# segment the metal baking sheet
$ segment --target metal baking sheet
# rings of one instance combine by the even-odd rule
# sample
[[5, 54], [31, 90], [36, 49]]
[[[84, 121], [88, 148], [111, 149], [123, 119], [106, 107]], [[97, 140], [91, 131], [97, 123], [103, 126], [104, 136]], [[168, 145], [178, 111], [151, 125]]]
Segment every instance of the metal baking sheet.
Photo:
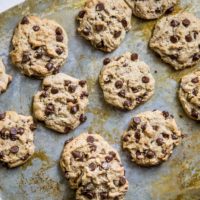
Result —
[[[119, 152], [126, 169], [126, 174], [130, 187], [125, 200], [200, 200], [200, 125], [187, 117], [183, 111], [177, 98], [177, 93], [178, 83], [181, 77], [190, 72], [198, 69], [198, 66], [178, 72], [176, 72], [166, 64], [162, 63], [160, 59], [148, 48], [148, 42], [154, 25], [156, 21], [144, 21], [133, 17], [132, 21], [133, 28], [127, 35], [125, 40], [117, 50], [110, 54], [106, 54], [94, 49], [83, 39], [76, 32], [75, 16], [84, 2], [79, 0], [28, 0], [23, 4], [18, 6], [0, 15], [0, 56], [2, 56], [7, 68], [7, 72], [13, 76], [13, 81], [7, 92], [0, 96], [0, 111], [13, 110], [25, 115], [31, 114], [32, 96], [37, 92], [41, 85], [41, 81], [29, 78], [22, 75], [11, 63], [9, 58], [10, 42], [14, 28], [23, 15], [34, 14], [56, 20], [66, 29], [69, 37], [69, 59], [61, 71], [79, 78], [88, 80], [90, 93], [90, 103], [87, 114], [88, 118], [87, 122], [79, 127], [74, 131], [66, 135], [62, 135], [46, 129], [43, 124], [39, 124], [38, 128], [35, 132], [35, 139], [36, 151], [32, 159], [24, 165], [15, 169], [10, 170], [0, 167], [0, 200], [75, 200], [74, 192], [68, 186], [59, 167], [59, 159], [63, 146], [65, 140], [80, 133], [85, 131], [96, 132], [100, 134], [112, 144]], [[141, 168], [130, 162], [126, 153], [122, 151], [120, 139], [122, 133], [127, 127], [129, 122], [134, 114], [153, 109], [167, 110], [173, 113], [182, 131], [187, 135], [180, 146], [176, 149], [174, 153], [168, 161], [160, 166], [151, 168]], [[156, 89], [155, 94], [152, 99], [143, 105], [130, 112], [125, 112], [115, 109], [104, 102], [102, 94], [97, 81], [100, 70], [102, 66], [102, 61], [105, 57], [119, 55], [127, 51], [138, 52], [143, 60], [151, 66], [151, 70], [156, 80]], [[174, 12], [181, 12], [186, 10], [200, 17], [200, 0], [182, 0], [176, 8]]]

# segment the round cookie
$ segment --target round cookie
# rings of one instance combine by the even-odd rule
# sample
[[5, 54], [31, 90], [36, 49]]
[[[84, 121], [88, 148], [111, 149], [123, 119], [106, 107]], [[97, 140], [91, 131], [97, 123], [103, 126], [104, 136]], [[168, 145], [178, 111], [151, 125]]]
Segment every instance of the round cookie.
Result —
[[154, 87], [155, 81], [153, 77], [150, 72], [148, 65], [138, 59], [138, 55], [134, 53], [132, 54], [128, 52], [119, 57], [111, 58], [113, 59], [106, 58], [103, 62], [104, 65], [99, 76], [99, 80], [101, 88], [102, 88], [105, 100], [110, 104], [119, 108], [130, 110], [134, 109], [138, 105], [145, 102], [150, 99], [154, 92]]
[[6, 91], [9, 84], [12, 80], [12, 76], [11, 76], [7, 74], [6, 75], [5, 67], [1, 58], [0, 59], [0, 94]]
[[179, 130], [175, 121], [172, 115], [171, 115], [166, 111], [161, 112], [161, 111], [156, 110], [154, 111], [149, 111], [141, 113], [134, 117], [129, 126], [129, 129], [123, 134], [122, 139], [123, 149], [127, 149], [130, 154], [133, 161], [137, 164], [143, 166], [152, 166], [160, 164], [168, 159], [172, 153], [175, 146], [179, 145], [181, 141], [182, 135], [181, 131]]
[[131, 10], [126, 3], [122, 0], [88, 0], [86, 3], [84, 8], [79, 13], [77, 17], [79, 24], [77, 29], [81, 36], [90, 41], [92, 45], [98, 49], [106, 52], [110, 52], [116, 49], [120, 44], [125, 37], [126, 33], [131, 29], [131, 14], [132, 16]]
[[182, 78], [179, 91], [179, 98], [182, 105], [184, 109], [188, 116], [195, 120], [200, 120], [200, 71], [196, 71], [187, 75]]
[[79, 200], [95, 199], [97, 200], [106, 199], [113, 200], [118, 199], [123, 200], [126, 193], [128, 189], [128, 182], [125, 177], [125, 171], [122, 165], [119, 155], [116, 150], [109, 145], [100, 135], [94, 134], [83, 133], [77, 137], [66, 142], [61, 156], [60, 165], [66, 177], [69, 182], [71, 188], [77, 189], [76, 194], [76, 199]]
[[160, 55], [162, 60], [171, 65], [177, 70], [183, 69], [187, 67], [192, 66], [198, 63], [200, 59], [200, 20], [191, 14], [184, 12], [186, 13], [181, 13], [162, 18], [156, 25], [150, 42], [150, 46], [154, 51]]
[[77, 79], [62, 73], [57, 73], [59, 74], [49, 76], [44, 79], [42, 86], [42, 90], [40, 91], [34, 96], [33, 107], [34, 116], [39, 120], [44, 122], [47, 127], [61, 133], [67, 133], [74, 129], [82, 123], [85, 122], [87, 118], [84, 115], [88, 102], [88, 94], [87, 85], [85, 80], [79, 80]]
[[12, 41], [13, 49], [10, 54], [13, 64], [17, 66], [23, 74], [29, 76], [33, 76], [39, 78], [43, 78], [48, 75], [54, 74], [59, 72], [59, 70], [66, 60], [68, 55], [68, 48], [67, 44], [68, 42], [68, 38], [66, 33], [64, 29], [57, 23], [51, 20], [45, 19], [41, 19], [35, 16], [25, 16], [22, 20], [18, 25], [15, 30], [14, 35]]
[[134, 15], [140, 18], [145, 19], [155, 19], [160, 17], [166, 13], [170, 13], [173, 11], [173, 7], [176, 5], [177, 1], [177, 0], [139, 0], [125, 0], [132, 10]]
[[8, 111], [0, 114], [0, 162], [4, 163], [5, 164], [10, 168], [16, 167], [23, 164], [24, 163], [33, 155], [35, 147], [33, 142], [34, 140], [33, 131], [36, 127], [31, 116], [26, 116], [20, 115], [13, 111]]

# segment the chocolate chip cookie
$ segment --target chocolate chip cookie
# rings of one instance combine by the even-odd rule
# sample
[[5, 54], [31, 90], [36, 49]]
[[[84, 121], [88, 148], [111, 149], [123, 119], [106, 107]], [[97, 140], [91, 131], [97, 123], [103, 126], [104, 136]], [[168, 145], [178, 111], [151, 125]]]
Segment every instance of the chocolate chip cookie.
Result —
[[181, 131], [178, 129], [177, 125], [173, 116], [166, 111], [161, 112], [161, 111], [156, 110], [152, 112], [149, 111], [136, 115], [131, 122], [127, 131], [123, 133], [122, 139], [123, 149], [128, 150], [132, 158], [133, 162], [139, 165], [144, 166], [152, 166], [157, 165], [167, 160], [172, 153], [175, 146], [179, 145], [181, 141], [182, 135]]
[[182, 105], [184, 109], [188, 116], [195, 120], [200, 120], [200, 71], [196, 71], [187, 75], [182, 78], [179, 91], [179, 98]]
[[183, 69], [187, 67], [192, 66], [198, 63], [200, 59], [200, 20], [191, 14], [184, 12], [186, 13], [181, 13], [162, 18], [156, 25], [154, 30], [153, 35], [150, 41], [150, 46], [154, 51], [160, 55], [162, 60], [171, 65], [177, 70]]
[[12, 80], [12, 76], [11, 76], [7, 74], [6, 75], [5, 67], [1, 58], [0, 59], [0, 94], [6, 91], [9, 84]]
[[0, 162], [4, 163], [6, 165], [10, 168], [16, 167], [23, 164], [24, 163], [33, 155], [35, 147], [33, 141], [34, 141], [33, 130], [36, 129], [36, 125], [34, 124], [33, 119], [31, 116], [26, 116], [20, 115], [13, 111], [8, 111], [4, 113], [0, 113]]
[[99, 76], [100, 85], [103, 91], [104, 97], [107, 102], [112, 105], [126, 110], [131, 110], [142, 103], [148, 101], [154, 92], [154, 87], [155, 81], [153, 77], [150, 72], [148, 65], [138, 59], [138, 54], [134, 53], [129, 53], [129, 52], [117, 57], [111, 59], [109, 58], [104, 59], [103, 63], [104, 65]]
[[86, 40], [90, 41], [92, 45], [98, 49], [106, 52], [110, 52], [116, 49], [120, 44], [125, 37], [126, 33], [131, 29], [131, 14], [132, 16], [131, 10], [126, 3], [122, 0], [88, 0], [86, 3], [84, 8], [79, 13], [77, 19], [79, 24], [77, 29], [81, 36], [83, 36]]
[[92, 199], [99, 200], [104, 199], [115, 200], [117, 199], [124, 200], [124, 196], [128, 189], [128, 182], [125, 177], [125, 172], [120, 159], [119, 155], [116, 150], [109, 145], [100, 135], [84, 133], [73, 139], [66, 141], [63, 151], [61, 156], [60, 165], [66, 177], [69, 182], [71, 188], [76, 189], [76, 200], [83, 200]]
[[59, 74], [49, 76], [44, 79], [42, 86], [42, 90], [37, 93], [34, 97], [33, 106], [33, 111], [36, 118], [41, 121], [44, 121], [47, 127], [61, 133], [67, 133], [74, 129], [82, 123], [86, 121], [86, 116], [84, 115], [88, 102], [88, 96], [87, 85], [85, 80], [79, 80], [77, 79], [62, 73], [57, 73]]
[[14, 35], [12, 41], [13, 49], [10, 54], [13, 64], [17, 66], [23, 74], [29, 76], [33, 76], [39, 78], [43, 78], [48, 75], [55, 74], [59, 72], [59, 70], [66, 60], [68, 53], [68, 39], [64, 29], [57, 23], [51, 20], [45, 19], [41, 19], [35, 16], [25, 16], [18, 25], [15, 30]]
[[173, 7], [176, 5], [177, 1], [178, 0], [125, 0], [127, 3], [132, 9], [134, 15], [140, 18], [145, 19], [155, 19], [160, 17], [164, 14], [166, 13], [170, 13], [173, 11]]

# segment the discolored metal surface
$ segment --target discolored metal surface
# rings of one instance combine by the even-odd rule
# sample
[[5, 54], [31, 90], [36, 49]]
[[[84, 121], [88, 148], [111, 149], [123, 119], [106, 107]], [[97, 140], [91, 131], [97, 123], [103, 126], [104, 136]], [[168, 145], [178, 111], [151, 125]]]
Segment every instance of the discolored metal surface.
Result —
[[[41, 81], [25, 77], [12, 65], [8, 56], [13, 29], [22, 16], [30, 13], [56, 20], [66, 29], [69, 37], [69, 59], [61, 71], [79, 78], [88, 80], [90, 93], [90, 103], [87, 114], [88, 118], [87, 122], [79, 127], [74, 131], [66, 135], [62, 135], [46, 129], [43, 124], [39, 124], [38, 128], [35, 132], [35, 138], [36, 152], [31, 160], [23, 166], [15, 169], [9, 170], [1, 166], [0, 169], [0, 200], [75, 200], [73, 191], [69, 189], [59, 167], [58, 161], [62, 150], [64, 141], [85, 131], [96, 132], [100, 134], [118, 149], [126, 169], [126, 173], [130, 186], [125, 200], [199, 200], [200, 194], [200, 125], [187, 117], [183, 111], [177, 98], [177, 94], [178, 82], [182, 76], [194, 70], [198, 70], [198, 66], [180, 72], [176, 72], [169, 66], [163, 63], [148, 47], [148, 43], [155, 21], [146, 22], [133, 17], [133, 27], [120, 47], [116, 51], [111, 54], [107, 55], [94, 49], [78, 35], [76, 33], [75, 17], [79, 9], [84, 3], [84, 1], [76, 0], [29, 0], [23, 4], [0, 15], [0, 56], [2, 56], [8, 71], [13, 77], [13, 81], [7, 92], [0, 96], [0, 111], [13, 110], [25, 115], [31, 114], [32, 97], [40, 87]], [[187, 135], [184, 139], [182, 144], [176, 149], [170, 160], [160, 166], [151, 168], [141, 168], [130, 162], [126, 153], [121, 150], [120, 139], [122, 133], [127, 127], [130, 120], [134, 114], [153, 109], [167, 110], [173, 113], [182, 131]], [[102, 66], [102, 61], [105, 57], [119, 55], [127, 51], [138, 52], [143, 60], [151, 66], [151, 70], [156, 80], [156, 89], [155, 94], [150, 101], [130, 112], [124, 112], [113, 108], [105, 103], [97, 81], [98, 75]], [[183, 0], [176, 8], [175, 12], [189, 11], [200, 17], [199, 0]]]

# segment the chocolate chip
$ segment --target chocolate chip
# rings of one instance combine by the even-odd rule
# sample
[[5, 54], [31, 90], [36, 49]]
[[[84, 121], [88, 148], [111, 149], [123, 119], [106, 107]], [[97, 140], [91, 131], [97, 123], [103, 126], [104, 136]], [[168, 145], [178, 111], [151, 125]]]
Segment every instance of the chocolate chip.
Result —
[[124, 108], [128, 108], [132, 106], [132, 102], [130, 100], [126, 100], [126, 102], [125, 100], [123, 104]]
[[43, 91], [40, 95], [40, 97], [45, 98], [49, 95], [48, 94], [46, 91]]
[[170, 14], [174, 11], [174, 7], [173, 6], [169, 8], [168, 8], [165, 13], [166, 14]]
[[151, 150], [148, 150], [146, 153], [146, 157], [150, 159], [154, 158], [155, 154], [156, 153]]
[[60, 67], [62, 66], [59, 65], [55, 67], [54, 68], [52, 73], [54, 74], [54, 75], [58, 73], [59, 73]]
[[169, 116], [169, 112], [165, 111], [162, 111], [162, 113], [166, 120]]
[[42, 58], [43, 54], [43, 51], [40, 49], [39, 49], [35, 52], [35, 56], [33, 56], [37, 59], [38, 59]]
[[137, 93], [139, 90], [136, 88], [132, 87], [131, 89], [133, 93]]
[[172, 138], [173, 140], [177, 140], [178, 138], [179, 137], [175, 134], [172, 134]]
[[125, 29], [128, 25], [128, 23], [126, 19], [122, 19], [121, 24], [122, 22], [122, 24]]
[[74, 93], [76, 90], [77, 86], [73, 85], [69, 85], [68, 90], [70, 93]]
[[10, 134], [12, 135], [16, 135], [17, 133], [17, 129], [13, 127], [13, 128], [10, 129]]
[[198, 95], [198, 89], [194, 89], [192, 93], [195, 97], [196, 96]]
[[77, 151], [73, 151], [72, 154], [72, 155], [76, 161], [83, 161], [83, 156], [81, 152]]
[[177, 43], [179, 39], [179, 37], [175, 35], [171, 36], [170, 37], [170, 41], [173, 43]]
[[111, 162], [113, 159], [113, 157], [111, 156], [106, 156], [105, 159], [107, 163]]
[[115, 31], [114, 34], [114, 38], [116, 38], [120, 37], [121, 33], [121, 31]]
[[105, 83], [107, 84], [111, 82], [111, 79], [114, 77], [112, 75], [108, 75], [104, 80], [104, 84]]
[[70, 138], [69, 139], [65, 141], [64, 145], [66, 145], [70, 143], [74, 138], [72, 137]]
[[109, 164], [106, 162], [102, 162], [101, 164], [101, 168], [105, 170], [108, 170], [109, 168]]
[[81, 114], [79, 119], [81, 123], [84, 123], [87, 119], [87, 117], [82, 114]]
[[10, 148], [10, 152], [14, 154], [18, 153], [19, 149], [19, 147], [17, 146], [13, 146]]
[[22, 135], [23, 135], [24, 131], [24, 128], [20, 127], [17, 129], [17, 134]]
[[62, 35], [56, 35], [56, 41], [59, 42], [63, 42], [64, 39]]
[[33, 25], [33, 30], [36, 32], [40, 30], [40, 27], [36, 25], [34, 27]]
[[54, 113], [55, 109], [54, 105], [51, 103], [49, 103], [46, 107], [45, 111], [45, 115], [47, 115], [47, 116]]
[[196, 77], [192, 79], [191, 82], [194, 83], [198, 83], [199, 81], [199, 79], [200, 78]]
[[4, 156], [4, 155], [3, 151], [0, 151], [0, 158], [1, 160]]
[[122, 186], [126, 184], [126, 178], [124, 177], [120, 177], [119, 182], [119, 186]]
[[80, 86], [83, 87], [86, 85], [87, 81], [85, 80], [80, 80], [79, 83]]
[[140, 132], [139, 130], [136, 130], [134, 135], [135, 137], [135, 139], [140, 140], [141, 137]]
[[184, 19], [182, 22], [182, 24], [186, 27], [188, 27], [190, 24], [191, 23], [189, 19]]
[[35, 123], [34, 123], [30, 125], [30, 130], [32, 131], [36, 130], [37, 126]]
[[56, 53], [59, 55], [61, 55], [63, 53], [63, 49], [59, 47], [56, 49]]
[[133, 121], [135, 124], [140, 124], [141, 120], [139, 117], [135, 117], [134, 116]]
[[104, 4], [102, 3], [98, 3], [96, 6], [96, 11], [101, 11], [105, 9]]
[[82, 195], [86, 196], [88, 199], [93, 199], [95, 197], [95, 193], [89, 190], [84, 190], [83, 192], [82, 190]]
[[172, 27], [176, 27], [180, 25], [180, 22], [176, 20], [172, 20], [170, 24]]
[[141, 128], [143, 132], [146, 130], [147, 126], [148, 125], [144, 124], [140, 126], [142, 127]]
[[87, 92], [83, 91], [80, 96], [81, 99], [85, 98], [83, 97], [88, 97], [89, 95]]
[[90, 150], [91, 152], [95, 152], [97, 148], [97, 146], [93, 144], [91, 145], [90, 146]]
[[162, 12], [161, 8], [156, 8], [155, 11], [158, 15], [159, 14]]
[[77, 102], [77, 99], [71, 99], [67, 98], [66, 102], [67, 100], [67, 103], [70, 103], [77, 104], [78, 100]]
[[185, 36], [185, 40], [188, 42], [191, 42], [192, 40], [192, 38], [190, 34], [189, 34]]
[[104, 65], [106, 65], [110, 63], [111, 62], [110, 58], [105, 58], [103, 62]]
[[125, 90], [121, 90], [118, 94], [118, 96], [123, 97], [121, 98], [125, 98], [125, 92], [126, 94]]
[[96, 169], [96, 164], [94, 163], [90, 163], [89, 166], [90, 170], [93, 171]]
[[167, 133], [163, 132], [162, 135], [164, 138], [168, 139], [169, 137], [169, 135]]
[[95, 28], [97, 32], [99, 32], [103, 30], [104, 28], [104, 26], [100, 24], [98, 25], [96, 25]]
[[70, 112], [72, 114], [76, 114], [79, 110], [79, 105], [74, 105], [76, 106], [71, 107]]
[[0, 120], [1, 120], [5, 119], [6, 115], [6, 113], [0, 113]]
[[56, 94], [60, 91], [56, 88], [52, 87], [51, 92], [52, 94]]
[[54, 64], [49, 62], [49, 64], [48, 62], [45, 66], [48, 71], [50, 71], [54, 68]]
[[130, 135], [125, 135], [123, 138], [123, 140], [124, 142], [128, 142], [130, 137]]
[[193, 61], [198, 61], [200, 59], [200, 55], [197, 53], [195, 53], [192, 58]]
[[72, 129], [70, 127], [66, 126], [64, 130], [64, 134], [65, 132], [66, 134], [70, 132]]
[[119, 80], [115, 82], [115, 86], [118, 90], [119, 89], [123, 87], [123, 82]]
[[110, 151], [109, 154], [111, 156], [114, 158], [116, 157], [116, 153], [114, 151]]
[[10, 140], [12, 141], [16, 141], [18, 139], [17, 135], [14, 135], [10, 134]]
[[100, 194], [101, 200], [107, 200], [108, 198], [108, 193], [106, 192], [100, 192]]
[[131, 60], [134, 61], [138, 59], [138, 54], [134, 53], [132, 53], [131, 56]]
[[195, 111], [194, 107], [191, 111], [191, 116], [196, 119], [198, 119], [199, 115], [197, 111], [196, 109]]
[[29, 52], [23, 52], [22, 59], [22, 63], [28, 63], [26, 62], [30, 61]]
[[136, 158], [139, 159], [141, 158], [139, 157], [143, 154], [141, 152], [137, 150], [136, 153]]
[[65, 86], [67, 86], [72, 83], [71, 82], [70, 80], [65, 80], [64, 83]]
[[87, 138], [87, 142], [90, 143], [94, 143], [94, 137], [92, 136], [88, 136]]
[[173, 54], [168, 56], [173, 60], [177, 60], [179, 56], [178, 54]]
[[164, 143], [162, 138], [157, 138], [156, 142], [158, 146], [162, 146], [163, 144]]
[[145, 76], [142, 77], [142, 82], [145, 83], [149, 83], [150, 80], [149, 77]]
[[7, 131], [4, 127], [3, 129], [1, 129], [0, 133], [0, 137], [4, 140], [8, 139], [8, 133], [7, 135], [8, 131], [8, 129]]
[[26, 161], [29, 157], [30, 156], [28, 152], [26, 155], [21, 158], [21, 160]]
[[194, 36], [194, 40], [195, 38], [196, 40], [198, 33], [197, 31], [193, 31]]
[[86, 13], [86, 11], [82, 10], [78, 13], [78, 17], [80, 18], [83, 18]]
[[59, 27], [57, 27], [55, 31], [56, 35], [62, 35], [63, 34], [63, 30]]
[[158, 131], [159, 127], [160, 126], [154, 125], [152, 126], [153, 130]]
[[84, 30], [82, 31], [84, 35], [89, 36], [90, 32], [89, 29], [85, 28], [86, 29], [82, 29]]
[[28, 17], [24, 16], [21, 22], [21, 24], [25, 25], [23, 24], [29, 24], [29, 20]]

